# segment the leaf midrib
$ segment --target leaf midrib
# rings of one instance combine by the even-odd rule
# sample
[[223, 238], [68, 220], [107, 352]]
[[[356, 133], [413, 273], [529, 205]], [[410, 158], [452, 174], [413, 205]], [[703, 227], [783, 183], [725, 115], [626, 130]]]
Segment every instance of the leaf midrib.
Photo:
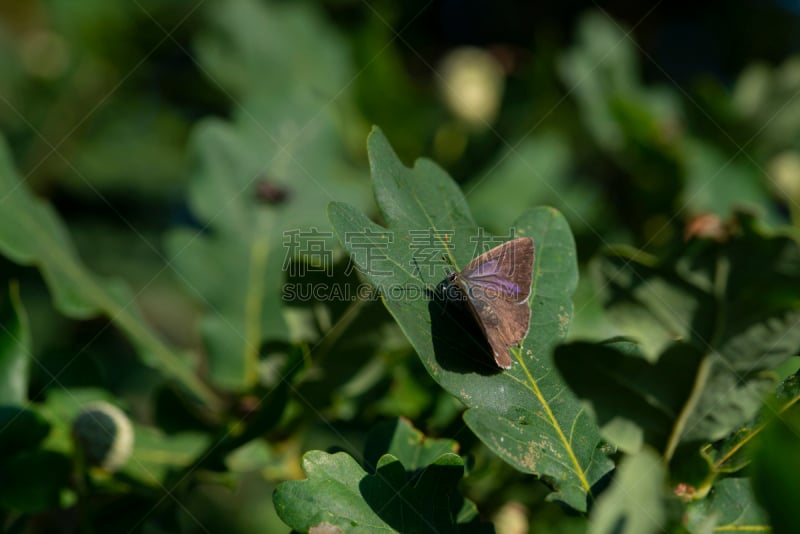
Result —
[[[551, 426], [555, 431], [565, 450], [573, 466], [572, 470], [574, 471], [587, 495], [591, 495], [591, 486], [579, 461], [574, 451], [570, 441], [569, 441], [551, 408], [538, 386], [538, 382], [533, 376], [525, 363], [523, 355], [525, 351], [525, 339], [520, 346], [518, 362], [521, 366], [529, 384], [529, 388], [543, 408]], [[545, 249], [539, 253], [535, 265], [535, 271], [533, 279], [533, 286], [531, 290], [531, 297], [539, 294], [537, 292], [539, 267], [542, 263], [542, 257]], [[546, 238], [551, 229], [549, 223], [543, 233], [543, 241], [547, 242]], [[575, 415], [575, 421], [581, 415], [582, 409]], [[529, 305], [533, 302], [534, 298], [531, 298]]]

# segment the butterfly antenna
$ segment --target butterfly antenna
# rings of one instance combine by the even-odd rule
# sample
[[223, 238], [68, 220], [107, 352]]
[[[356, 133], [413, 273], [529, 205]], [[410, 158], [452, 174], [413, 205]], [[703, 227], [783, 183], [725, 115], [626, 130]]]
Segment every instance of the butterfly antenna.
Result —
[[[442, 307], [442, 315], [446, 314], [448, 301], [449, 300], [448, 295], [447, 284], [444, 291], [444, 304]], [[448, 280], [452, 272], [449, 266], [450, 264], [446, 256], [443, 253], [442, 258], [447, 264], [444, 268], [446, 276]], [[449, 280], [448, 283], [449, 286]]]
[[446, 264], [444, 268], [446, 276], [450, 276], [452, 274], [453, 270], [451, 270], [452, 266], [452, 264], [450, 260], [447, 256], [443, 254], [441, 257], [442, 259]]
[[417, 261], [416, 257], [412, 257], [415, 266], [414, 270], [416, 275], [419, 279], [422, 285], [422, 287], [426, 289], [426, 291], [430, 289], [421, 274], [421, 270]]
[[425, 285], [425, 282], [421, 275], [421, 270], [416, 259], [416, 257], [412, 257], [415, 267], [415, 275], [419, 277], [421, 282]]
[[[422, 284], [434, 297], [434, 301], [440, 293], [437, 291], [437, 287], [430, 288], [425, 281], [421, 275], [421, 269], [416, 258], [412, 257], [413, 263], [414, 261], [416, 275], [419, 277]], [[445, 315], [447, 311], [448, 300], [449, 300], [448, 294], [447, 287], [445, 287], [443, 298], [444, 303], [441, 307], [442, 311], [442, 315]], [[445, 267], [445, 272], [448, 277], [453, 271], [450, 270], [449, 267]], [[446, 256], [443, 255], [442, 258], [446, 260]]]

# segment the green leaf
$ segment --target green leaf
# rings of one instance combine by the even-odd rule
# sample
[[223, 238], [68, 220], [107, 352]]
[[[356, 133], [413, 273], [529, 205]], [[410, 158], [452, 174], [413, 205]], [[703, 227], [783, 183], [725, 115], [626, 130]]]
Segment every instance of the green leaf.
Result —
[[458, 443], [453, 440], [428, 438], [420, 431], [413, 427], [410, 421], [404, 418], [398, 418], [377, 424], [368, 434], [365, 446], [365, 457], [364, 461], [368, 468], [374, 468], [383, 454], [387, 453], [397, 458], [407, 470], [412, 471], [423, 468], [432, 463], [444, 453], [458, 453]]
[[277, 463], [274, 453], [269, 444], [262, 440], [252, 440], [231, 452], [225, 459], [225, 465], [227, 469], [233, 473], [245, 473], [253, 471], [262, 471], [268, 469]]
[[768, 513], [774, 532], [800, 532], [800, 519], [797, 513], [797, 502], [796, 497], [800, 492], [800, 435], [800, 406], [794, 405], [769, 423], [760, 437], [753, 455], [753, 468], [752, 472], [753, 486], [758, 501]]
[[722, 151], [710, 143], [697, 139], [689, 139], [684, 147], [686, 171], [686, 176], [682, 204], [688, 213], [714, 213], [722, 217], [728, 217], [735, 209], [748, 205], [770, 215], [775, 220], [781, 220], [782, 216], [775, 214], [774, 202], [762, 178], [764, 172], [760, 164], [742, 154], [730, 154]]
[[354, 272], [349, 279], [320, 277], [320, 286], [313, 286], [313, 278], [308, 274], [300, 280], [294, 279], [287, 283], [287, 288], [331, 288], [344, 297], [337, 301], [335, 292], [321, 304], [319, 300], [304, 302], [293, 310], [303, 309], [314, 323], [314, 329], [324, 333], [322, 341], [303, 357], [312, 366], [306, 367], [293, 393], [319, 409], [329, 419], [351, 420], [360, 417], [374, 418], [378, 414], [393, 416], [420, 413], [430, 401], [430, 392], [419, 382], [429, 380], [418, 362], [413, 370], [408, 367], [408, 357], [412, 352], [405, 337], [380, 302], [373, 298], [351, 300], [349, 296], [370, 288], [357, 280]]
[[[687, 376], [659, 390], [675, 399], [683, 395], [679, 418], [669, 417], [675, 424], [665, 454], [669, 457], [678, 443], [716, 441], [751, 421], [761, 407], [763, 396], [774, 387], [776, 375], [772, 371], [795, 354], [800, 346], [800, 329], [795, 327], [800, 318], [800, 246], [790, 234], [768, 233], [758, 228], [751, 216], [740, 214], [729, 224], [730, 236], [723, 241], [693, 240], [676, 256], [660, 260], [627, 248], [611, 249], [595, 263], [601, 296], [625, 333], [644, 343], [642, 354], [654, 367], [647, 372], [651, 381], [662, 367], [674, 365], [663, 359], [674, 357], [674, 352], [695, 351], [700, 364], [690, 366], [693, 381], [691, 391], [686, 393]], [[615, 392], [636, 387], [643, 364], [629, 366], [604, 387]], [[641, 407], [630, 402], [624, 409], [627, 416], [643, 424]], [[580, 396], [602, 403], [609, 403], [587, 388], [583, 384]], [[574, 377], [583, 373], [580, 369], [569, 370], [565, 359], [563, 368]], [[608, 362], [621, 361], [622, 357], [616, 354]], [[653, 445], [659, 449], [663, 444], [657, 441]], [[590, 349], [581, 345], [583, 353]]]
[[703, 355], [688, 345], [672, 345], [654, 365], [636, 354], [635, 345], [619, 343], [604, 345], [585, 342], [576, 342], [556, 347], [554, 358], [557, 368], [571, 389], [586, 402], [601, 428], [604, 437], [625, 452], [636, 453], [646, 443], [662, 452], [670, 447], [669, 443], [679, 437], [681, 428], [679, 418], [691, 391]]
[[8, 301], [4, 299], [0, 311], [0, 363], [0, 405], [23, 405], [27, 400], [27, 394], [30, 364], [32, 355], [31, 338], [27, 315], [20, 297], [18, 284], [12, 283], [9, 288]]
[[[212, 469], [219, 469], [221, 465], [230, 465], [232, 461], [237, 464], [240, 471], [251, 461], [251, 465], [263, 460], [272, 460], [272, 455], [266, 443], [263, 451], [257, 447], [246, 448], [249, 444], [262, 443], [260, 439], [276, 427], [285, 415], [288, 399], [288, 393], [291, 386], [293, 373], [299, 367], [297, 359], [289, 359], [279, 371], [282, 378], [270, 391], [258, 390], [258, 397], [254, 395], [242, 398], [240, 407], [246, 414], [243, 420], [236, 419], [220, 429], [216, 437], [211, 439], [208, 449], [201, 454], [197, 466]], [[238, 456], [238, 460], [232, 460], [231, 456]], [[263, 453], [268, 452], [268, 457]]]
[[16, 406], [0, 406], [0, 458], [6, 458], [24, 450], [33, 448], [43, 441], [50, 431], [50, 424], [38, 413], [29, 409]]
[[[642, 349], [642, 356], [651, 361], [657, 360], [657, 355], [676, 339], [689, 340], [699, 336], [698, 332], [708, 331], [711, 320], [706, 313], [713, 308], [714, 298], [707, 291], [684, 279], [670, 269], [659, 269], [655, 257], [629, 247], [619, 246], [592, 260], [591, 266], [597, 292], [615, 325], [628, 336], [632, 337]], [[701, 325], [694, 324], [695, 316]]]
[[[369, 203], [366, 192], [357, 182], [358, 173], [342, 164], [343, 155], [335, 149], [337, 134], [329, 115], [321, 115], [314, 130], [286, 132], [286, 139], [274, 137], [243, 119], [232, 125], [210, 120], [198, 126], [192, 141], [196, 172], [190, 190], [192, 209], [211, 231], [210, 235], [187, 229], [174, 230], [167, 238], [167, 249], [183, 283], [209, 308], [201, 326], [209, 353], [210, 378], [222, 389], [245, 391], [256, 384], [259, 349], [263, 341], [286, 341], [289, 336], [282, 309], [281, 292], [285, 271], [291, 268], [290, 261], [297, 259], [313, 245], [321, 247], [322, 269], [333, 263], [333, 241], [324, 216], [324, 207], [331, 198], [330, 191], [337, 191], [364, 208]], [[257, 114], [262, 124], [306, 123], [313, 102], [294, 102], [281, 99], [264, 103]], [[288, 192], [286, 202], [271, 206], [259, 200], [256, 191], [260, 176]]]
[[581, 115], [595, 141], [606, 149], [619, 150], [625, 142], [624, 131], [613, 113], [612, 100], [623, 96], [630, 100], [641, 98], [643, 91], [639, 79], [639, 66], [637, 62], [634, 43], [628, 40], [624, 32], [615, 22], [602, 12], [589, 12], [580, 19], [577, 30], [577, 43], [561, 57], [558, 65], [561, 76], [574, 91], [574, 95], [582, 111]]
[[[419, 419], [427, 409], [432, 408], [438, 395], [446, 395], [452, 405], [460, 407], [460, 403], [440, 390], [431, 388], [430, 377], [421, 372], [421, 363], [415, 361], [412, 365], [406, 358], [400, 363], [391, 369], [391, 383], [382, 398], [375, 403], [374, 408], [378, 414], [389, 417], [396, 416], [402, 416], [414, 419]], [[435, 428], [435, 423], [429, 418], [427, 422], [429, 428]], [[407, 346], [407, 341], [398, 328], [397, 332], [402, 338], [402, 342]], [[411, 354], [411, 349], [407, 348], [406, 353]], [[396, 327], [396, 323], [392, 323]]]
[[770, 532], [770, 527], [766, 515], [755, 499], [750, 480], [746, 478], [726, 478], [715, 483], [711, 492], [705, 499], [696, 501], [689, 505], [687, 512], [687, 529], [694, 534], [728, 531], [733, 532]]
[[599, 201], [599, 190], [595, 190], [591, 182], [579, 183], [570, 181], [570, 168], [574, 159], [566, 141], [556, 134], [546, 134], [528, 138], [499, 155], [496, 161], [492, 162], [486, 171], [476, 173], [475, 181], [464, 186], [470, 208], [476, 220], [490, 231], [504, 233], [513, 224], [515, 216], [532, 205], [551, 205], [564, 214], [575, 232], [588, 231], [587, 225], [603, 224], [599, 214], [605, 205]]
[[162, 489], [168, 475], [192, 465], [209, 445], [210, 439], [208, 435], [188, 432], [171, 435], [166, 435], [157, 429], [136, 424], [134, 428], [135, 435], [133, 452], [120, 473], [145, 485]]
[[[615, 157], [618, 163], [632, 171], [632, 181], [642, 189], [638, 192], [645, 198], [677, 185], [678, 155], [674, 145], [680, 139], [682, 116], [680, 102], [675, 93], [662, 87], [647, 87], [642, 83], [636, 45], [629, 32], [624, 29], [605, 12], [595, 11], [582, 15], [577, 28], [577, 43], [559, 58], [558, 66], [561, 75], [577, 102], [583, 120], [595, 143]], [[645, 180], [661, 177], [664, 183], [656, 184]]]
[[[800, 87], [797, 76], [800, 71], [800, 62], [793, 54], [779, 65], [773, 66], [763, 62], [757, 62], [747, 65], [739, 75], [732, 91], [726, 91], [725, 95], [730, 95], [730, 105], [733, 111], [744, 123], [747, 139], [758, 131], [758, 140], [751, 153], [766, 153], [773, 154], [787, 148], [786, 139], [795, 137], [800, 129], [800, 105], [794, 97]], [[776, 176], [770, 171], [771, 178]], [[796, 202], [790, 198], [790, 203]]]
[[134, 307], [135, 299], [126, 285], [119, 280], [103, 280], [88, 271], [80, 261], [65, 226], [51, 206], [34, 196], [21, 180], [14, 168], [6, 143], [0, 141], [0, 196], [3, 200], [3, 208], [0, 212], [0, 252], [15, 262], [25, 265], [36, 265], [40, 270], [52, 294], [56, 307], [68, 317], [83, 319], [103, 314], [110, 318], [130, 339], [137, 349], [143, 361], [175, 379], [210, 407], [216, 407], [218, 401], [216, 396], [192, 371], [183, 358], [163, 343]]
[[649, 449], [644, 449], [638, 454], [626, 457], [620, 464], [616, 472], [612, 485], [598, 498], [590, 516], [588, 534], [636, 534], [659, 533], [667, 531], [668, 515], [666, 505], [666, 468], [658, 454]]
[[714, 448], [706, 447], [705, 452], [713, 463], [714, 470], [727, 473], [734, 473], [749, 465], [752, 459], [752, 452], [751, 445], [771, 423], [775, 422], [774, 415], [779, 415], [795, 406], [800, 400], [800, 370], [781, 382], [773, 396], [768, 399], [758, 418], [751, 423], [742, 427], [719, 443], [714, 444]]
[[751, 463], [750, 451], [745, 447], [761, 432], [762, 427], [753, 428], [748, 425], [737, 430], [720, 442], [714, 444], [714, 447], [708, 445], [703, 448], [703, 453], [709, 460], [712, 465], [715, 472], [730, 473], [736, 473]]
[[0, 508], [10, 509], [25, 513], [35, 513], [57, 508], [63, 491], [70, 487], [70, 459], [56, 452], [44, 450], [33, 450], [23, 452], [5, 460], [0, 465]]
[[[340, 37], [319, 18], [317, 12], [303, 5], [276, 5], [240, 0], [227, 6], [210, 8], [212, 30], [197, 37], [200, 57], [213, 79], [238, 95], [232, 121], [206, 120], [197, 125], [190, 142], [193, 174], [189, 192], [191, 210], [203, 229], [176, 229], [167, 236], [167, 249], [180, 280], [207, 310], [200, 325], [208, 353], [210, 380], [221, 389], [237, 392], [250, 391], [258, 382], [259, 349], [265, 341], [286, 341], [293, 337], [286, 323], [281, 295], [285, 273], [294, 268], [328, 271], [333, 263], [334, 240], [324, 211], [334, 192], [365, 210], [371, 205], [362, 171], [353, 167], [342, 143], [339, 110], [326, 104], [351, 77], [353, 66]], [[279, 192], [274, 199], [260, 197], [260, 187]]]
[[471, 527], [479, 531], [473, 515], [462, 511], [464, 502], [455, 489], [464, 473], [464, 462], [459, 456], [449, 453], [442, 455], [429, 465], [416, 478], [409, 478], [406, 470], [398, 459], [388, 454], [381, 457], [375, 474], [368, 474], [346, 453], [329, 454], [321, 451], [310, 451], [303, 456], [303, 469], [307, 476], [307, 480], [286, 482], [279, 485], [272, 498], [277, 512], [283, 521], [295, 530], [305, 532], [310, 528], [325, 522], [351, 533], [383, 532], [436, 532], [471, 531], [463, 527]]
[[444, 253], [458, 270], [481, 251], [473, 239], [479, 234], [460, 189], [442, 170], [427, 160], [418, 160], [412, 170], [403, 166], [380, 131], [375, 129], [368, 142], [375, 194], [387, 229], [375, 224], [354, 207], [339, 203], [330, 204], [329, 215], [333, 227], [361, 272], [380, 290], [385, 305], [413, 345], [433, 379], [469, 407], [464, 420], [483, 442], [516, 469], [544, 477], [556, 490], [552, 496], [579, 510], [586, 510], [591, 487], [613, 466], [602, 452], [599, 431], [552, 369], [550, 351], [566, 334], [572, 315], [571, 295], [578, 279], [573, 237], [563, 217], [553, 209], [541, 208], [526, 211], [515, 223], [516, 235], [533, 237], [536, 250], [530, 305], [532, 309], [531, 327], [511, 370], [497, 373], [477, 325], [471, 328], [459, 322], [457, 314], [445, 313], [440, 304], [425, 295], [445, 278], [444, 263], [422, 265], [417, 275], [412, 232], [419, 231], [431, 236], [425, 252], [435, 259]]
[[185, 178], [185, 141], [188, 130], [188, 118], [177, 109], [159, 102], [140, 92], [136, 94], [126, 94], [124, 98], [110, 100], [93, 114], [80, 138], [65, 156], [72, 163], [65, 169], [57, 168], [59, 182], [71, 195], [89, 197], [86, 202], [93, 201], [98, 191], [104, 195], [124, 195], [135, 198], [140, 202], [152, 202], [153, 197], [163, 198], [173, 194]]
[[304, 4], [268, 4], [252, 0], [237, 0], [223, 4], [209, 4], [205, 6], [207, 23], [195, 39], [194, 46], [210, 78], [239, 97], [258, 92], [308, 90], [326, 95], [326, 99], [338, 94], [352, 82], [353, 66], [344, 41], [320, 15], [320, 11]]

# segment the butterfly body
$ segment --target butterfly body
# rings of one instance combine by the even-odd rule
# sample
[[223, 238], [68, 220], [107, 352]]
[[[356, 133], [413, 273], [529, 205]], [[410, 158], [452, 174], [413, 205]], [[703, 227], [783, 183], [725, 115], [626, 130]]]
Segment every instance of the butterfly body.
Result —
[[465, 301], [471, 313], [480, 327], [491, 347], [496, 365], [504, 369], [511, 368], [512, 361], [507, 348], [519, 344], [527, 335], [530, 319], [530, 307], [528, 303], [531, 291], [532, 273], [534, 257], [534, 246], [531, 238], [525, 237], [512, 240], [492, 249], [472, 260], [461, 272], [449, 274], [447, 279], [449, 287], [454, 287], [458, 298]]

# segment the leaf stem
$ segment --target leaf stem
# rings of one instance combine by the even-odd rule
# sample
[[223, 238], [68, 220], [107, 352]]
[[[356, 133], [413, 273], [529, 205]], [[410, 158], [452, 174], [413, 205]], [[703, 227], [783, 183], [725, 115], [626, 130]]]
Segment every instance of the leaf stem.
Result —
[[252, 387], [258, 382], [258, 364], [262, 333], [261, 331], [262, 305], [264, 294], [265, 280], [267, 273], [265, 272], [269, 249], [267, 239], [254, 239], [250, 249], [250, 258], [248, 274], [248, 290], [245, 300], [245, 309], [243, 369], [243, 381], [247, 389]]
[[100, 309], [104, 311], [105, 315], [141, 347], [150, 352], [158, 359], [160, 368], [179, 381], [213, 411], [218, 411], [221, 407], [221, 401], [213, 390], [197, 377], [185, 363], [178, 358], [174, 352], [170, 349], [149, 329], [144, 327], [141, 321], [135, 319], [126, 307], [121, 306], [116, 302], [92, 280], [90, 280], [92, 292], [95, 301]]
[[718, 255], [715, 267], [715, 272], [713, 285], [716, 306], [714, 324], [710, 340], [706, 342], [705, 355], [698, 368], [690, 395], [677, 418], [664, 451], [664, 457], [668, 462], [672, 457], [679, 443], [688, 420], [698, 403], [701, 397], [711, 373], [714, 356], [716, 352], [714, 348], [723, 335], [726, 316], [726, 312], [724, 304], [730, 269], [730, 264], [727, 258]]
[[680, 441], [684, 429], [692, 412], [698, 404], [706, 383], [711, 374], [712, 362], [711, 353], [704, 357], [699, 366], [691, 392], [688, 398], [676, 420], [663, 454], [666, 461], [670, 461]]
[[316, 345], [309, 350], [316, 354], [318, 358], [322, 358], [326, 354], [358, 316], [358, 312], [364, 305], [365, 301], [357, 298], [344, 312], [338, 320], [324, 336], [322, 340]]

